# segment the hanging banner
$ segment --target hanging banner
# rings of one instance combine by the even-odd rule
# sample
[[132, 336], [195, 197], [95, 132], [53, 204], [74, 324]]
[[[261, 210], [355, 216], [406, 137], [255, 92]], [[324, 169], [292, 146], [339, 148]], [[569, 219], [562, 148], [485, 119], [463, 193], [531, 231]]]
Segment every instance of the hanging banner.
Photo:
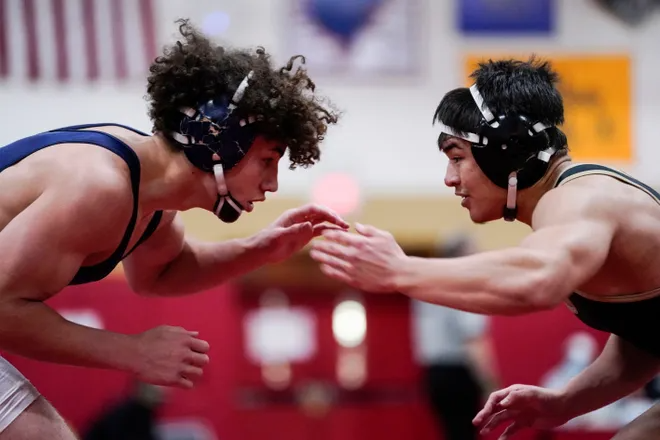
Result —
[[553, 31], [555, 20], [555, 1], [549, 0], [460, 0], [457, 12], [460, 30], [466, 34], [486, 34], [490, 33], [505, 34], [548, 34]]
[[315, 77], [319, 75], [372, 81], [375, 77], [405, 76], [418, 74], [421, 68], [420, 44], [422, 40], [418, 30], [421, 11], [419, 0], [287, 0], [288, 9], [284, 15], [286, 21], [283, 25], [285, 52], [289, 54], [305, 54], [306, 64]]

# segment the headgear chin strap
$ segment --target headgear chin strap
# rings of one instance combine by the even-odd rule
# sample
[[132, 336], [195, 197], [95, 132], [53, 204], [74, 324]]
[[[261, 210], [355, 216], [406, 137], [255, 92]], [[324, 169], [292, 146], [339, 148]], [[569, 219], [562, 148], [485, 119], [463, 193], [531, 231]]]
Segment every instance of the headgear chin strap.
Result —
[[243, 210], [243, 209], [239, 202], [233, 198], [227, 189], [224, 174], [223, 166], [220, 164], [216, 164], [213, 168], [214, 175], [216, 180], [218, 195], [216, 202], [213, 209], [214, 214], [223, 221], [227, 223], [233, 223], [239, 218]]
[[170, 132], [173, 139], [183, 146], [183, 150], [190, 162], [198, 168], [204, 171], [213, 173], [216, 181], [218, 197], [214, 207], [214, 212], [217, 217], [224, 222], [229, 223], [235, 222], [241, 215], [243, 208], [239, 202], [231, 196], [226, 184], [225, 173], [235, 166], [245, 155], [253, 143], [256, 136], [256, 130], [255, 123], [260, 117], [251, 116], [241, 119], [233, 113], [249, 85], [249, 81], [253, 75], [252, 70], [242, 81], [231, 98], [224, 96], [211, 100], [201, 105], [196, 109], [185, 107], [179, 109], [182, 115], [179, 125], [179, 130]]
[[475, 83], [470, 88], [471, 94], [484, 119], [475, 133], [461, 133], [442, 123], [438, 124], [442, 133], [464, 139], [471, 143], [473, 155], [477, 164], [488, 178], [498, 186], [507, 189], [507, 202], [504, 208], [503, 214], [505, 221], [514, 221], [517, 213], [517, 190], [530, 187], [539, 181], [547, 171], [550, 160], [557, 150], [549, 144], [549, 138], [545, 130], [554, 127], [538, 121], [534, 122], [522, 115], [511, 113], [495, 116], [486, 104]]

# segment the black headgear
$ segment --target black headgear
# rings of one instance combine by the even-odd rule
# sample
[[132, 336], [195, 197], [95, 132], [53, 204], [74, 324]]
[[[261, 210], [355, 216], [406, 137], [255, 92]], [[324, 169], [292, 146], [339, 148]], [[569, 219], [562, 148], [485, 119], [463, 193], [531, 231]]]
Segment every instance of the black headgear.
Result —
[[550, 143], [549, 135], [544, 131], [552, 127], [539, 121], [532, 121], [525, 116], [511, 112], [495, 116], [486, 104], [475, 83], [469, 88], [472, 96], [484, 118], [475, 133], [463, 134], [441, 123], [440, 128], [442, 133], [464, 139], [471, 143], [473, 155], [477, 164], [488, 178], [498, 186], [508, 190], [507, 203], [504, 209], [504, 220], [514, 221], [517, 213], [516, 201], [517, 189], [526, 189], [537, 183], [544, 175], [549, 167], [549, 163], [556, 150]]
[[196, 109], [185, 107], [180, 109], [181, 115], [178, 131], [170, 132], [171, 137], [182, 146], [188, 160], [195, 166], [204, 171], [214, 173], [217, 186], [218, 196], [213, 212], [223, 221], [229, 223], [236, 221], [241, 215], [243, 208], [231, 195], [227, 189], [224, 173], [236, 165], [245, 155], [251, 146], [256, 136], [255, 121], [259, 118], [252, 116], [241, 119], [233, 113], [243, 96], [252, 76], [251, 71], [242, 81], [231, 98], [225, 95], [201, 104]]

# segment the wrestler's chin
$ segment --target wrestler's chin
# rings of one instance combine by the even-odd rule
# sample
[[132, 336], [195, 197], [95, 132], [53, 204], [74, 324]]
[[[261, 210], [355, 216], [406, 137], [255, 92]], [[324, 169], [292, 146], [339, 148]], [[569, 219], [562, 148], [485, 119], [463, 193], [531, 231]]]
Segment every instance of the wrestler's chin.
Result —
[[498, 216], [492, 212], [488, 212], [470, 207], [471, 208], [467, 208], [471, 221], [475, 224], [484, 224], [500, 219], [502, 216], [500, 212]]

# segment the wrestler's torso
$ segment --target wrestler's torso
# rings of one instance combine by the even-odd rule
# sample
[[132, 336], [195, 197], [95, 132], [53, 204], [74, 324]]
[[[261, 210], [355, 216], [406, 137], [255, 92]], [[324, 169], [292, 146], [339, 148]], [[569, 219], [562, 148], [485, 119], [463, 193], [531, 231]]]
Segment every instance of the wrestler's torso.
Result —
[[601, 268], [568, 299], [567, 305], [582, 321], [593, 328], [616, 334], [643, 348], [660, 356], [660, 320], [660, 245], [660, 195], [651, 188], [629, 176], [616, 170], [596, 165], [581, 164], [574, 166], [563, 172], [558, 181], [558, 185], [581, 185], [593, 193], [595, 209], [602, 210], [599, 214], [615, 220], [616, 228], [609, 254]]
[[[132, 178], [129, 163], [113, 152], [98, 146], [74, 142], [67, 142], [68, 136], [64, 134], [55, 138], [59, 143], [33, 152], [11, 166], [0, 166], [0, 216], [0, 231], [46, 191], [57, 191], [57, 187], [67, 180], [67, 187], [75, 187], [75, 193], [63, 192], [61, 197], [81, 197], [108, 213], [112, 227], [106, 228], [105, 233], [94, 240], [90, 240], [87, 256], [83, 262], [80, 275], [73, 283], [93, 281], [104, 277], [117, 263], [109, 265], [101, 271], [89, 269], [111, 259], [121, 242], [131, 221], [133, 210]], [[148, 228], [153, 216], [149, 213], [144, 213], [138, 203], [135, 215], [136, 219], [126, 246], [126, 250], [133, 249]], [[141, 135], [121, 127], [109, 126], [102, 126], [89, 129], [98, 132], [100, 136], [110, 134], [127, 147], [142, 141]], [[112, 182], [112, 190], [122, 194], [126, 204], [114, 206], [106, 204], [95, 191], [94, 179], [102, 179], [106, 182]], [[8, 163], [4, 156], [0, 153], [0, 165]], [[34, 139], [37, 144], [41, 141], [38, 134]], [[43, 221], [49, 221], [46, 216]]]

